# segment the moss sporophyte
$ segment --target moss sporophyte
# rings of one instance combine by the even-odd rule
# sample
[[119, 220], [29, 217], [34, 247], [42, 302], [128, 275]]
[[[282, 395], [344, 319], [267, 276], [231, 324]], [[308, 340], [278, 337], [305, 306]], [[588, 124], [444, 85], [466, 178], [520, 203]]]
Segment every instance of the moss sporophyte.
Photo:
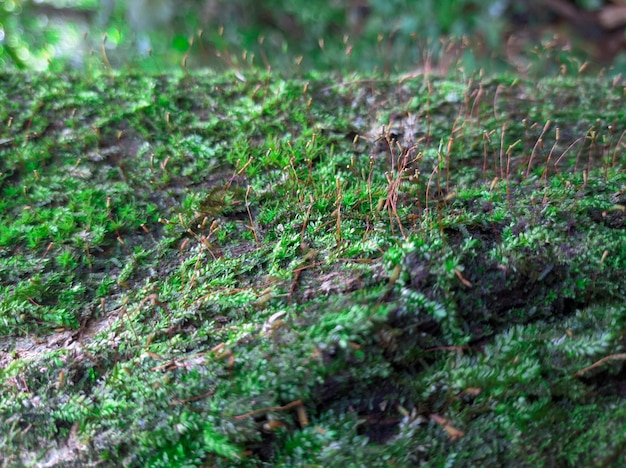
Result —
[[530, 82], [506, 77], [467, 81], [424, 77], [354, 79], [318, 74], [286, 81], [273, 74], [155, 76], [126, 73], [88, 76], [0, 73], [3, 105], [0, 109], [0, 417], [0, 457], [5, 465], [206, 466], [592, 466], [619, 466], [624, 463], [624, 359], [626, 243], [623, 82], [576, 76]]

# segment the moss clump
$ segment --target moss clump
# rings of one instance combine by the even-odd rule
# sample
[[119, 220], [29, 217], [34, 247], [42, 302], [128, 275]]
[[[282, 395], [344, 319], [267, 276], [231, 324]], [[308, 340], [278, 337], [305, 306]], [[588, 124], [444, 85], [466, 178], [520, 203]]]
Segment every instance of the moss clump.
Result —
[[9, 465], [41, 463], [172, 466], [328, 465], [407, 466], [426, 464], [545, 466], [619, 465], [622, 451], [624, 310], [626, 256], [623, 165], [624, 93], [618, 82], [565, 78], [528, 83], [504, 77], [468, 83], [427, 78], [347, 81], [329, 74], [285, 81], [271, 75], [95, 76], [0, 74], [2, 100], [0, 140], [0, 314], [1, 346], [0, 453]]

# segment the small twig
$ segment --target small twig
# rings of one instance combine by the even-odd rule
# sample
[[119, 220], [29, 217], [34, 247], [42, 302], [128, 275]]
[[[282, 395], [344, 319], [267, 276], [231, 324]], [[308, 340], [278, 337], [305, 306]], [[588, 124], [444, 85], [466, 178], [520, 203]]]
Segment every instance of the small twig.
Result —
[[455, 351], [457, 352], [466, 350], [471, 351], [475, 349], [475, 348], [468, 346], [438, 346], [440, 347], [429, 348], [425, 350], [426, 352], [439, 351]]
[[431, 420], [443, 428], [446, 432], [451, 440], [453, 441], [463, 437], [465, 435], [464, 431], [460, 430], [453, 426], [449, 419], [444, 418], [436, 414], [432, 414], [428, 416]]
[[597, 367], [598, 367], [605, 363], [609, 361], [618, 360], [626, 360], [626, 353], [621, 353], [619, 354], [615, 354], [607, 356], [601, 359], [593, 364], [574, 373], [574, 377], [578, 377]]
[[454, 272], [457, 277], [461, 282], [463, 285], [469, 288], [471, 288], [473, 287], [472, 283], [463, 276], [460, 270], [455, 268], [454, 271]]
[[208, 397], [212, 396], [215, 392], [215, 390], [211, 390], [203, 394], [194, 396], [183, 400], [175, 400], [169, 403], [168, 402], [168, 406], [173, 406], [181, 404], [185, 404], [190, 402], [199, 400]]
[[302, 400], [296, 400], [283, 406], [275, 406], [262, 408], [240, 415], [234, 416], [234, 419], [241, 420], [239, 419], [244, 419], [272, 411], [284, 411], [296, 407], [302, 406], [303, 404]]
[[301, 272], [307, 269], [314, 268], [322, 265], [326, 262], [317, 262], [309, 264], [293, 269], [292, 272], [292, 282], [288, 296], [290, 302], [292, 297], [295, 292], [300, 278]]

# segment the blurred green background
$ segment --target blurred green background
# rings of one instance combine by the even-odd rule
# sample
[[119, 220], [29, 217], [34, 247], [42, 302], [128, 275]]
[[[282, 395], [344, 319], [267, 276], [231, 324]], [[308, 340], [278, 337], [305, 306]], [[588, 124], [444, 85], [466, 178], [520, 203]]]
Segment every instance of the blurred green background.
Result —
[[153, 71], [204, 68], [214, 69], [268, 67], [286, 74], [302, 73], [313, 69], [389, 73], [431, 72], [443, 74], [452, 71], [467, 73], [512, 71], [536, 75], [571, 70], [605, 68], [615, 74], [626, 69], [624, 54], [624, 26], [626, 22], [626, 0], [532, 0], [526, 1], [502, 0], [216, 0], [0, 0], [0, 69], [33, 69], [31, 70], [104, 67]]

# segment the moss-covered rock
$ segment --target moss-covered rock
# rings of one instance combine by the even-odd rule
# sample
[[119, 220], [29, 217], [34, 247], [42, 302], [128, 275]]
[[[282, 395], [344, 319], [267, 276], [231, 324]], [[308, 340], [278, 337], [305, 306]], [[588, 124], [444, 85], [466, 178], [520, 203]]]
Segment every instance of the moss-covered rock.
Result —
[[189, 76], [0, 74], [0, 335], [0, 455], [5, 465], [82, 466], [86, 464], [148, 466], [495, 466], [618, 466], [624, 463], [624, 359], [626, 242], [624, 138], [626, 127], [624, 85], [620, 80], [563, 78], [526, 82], [504, 77], [465, 82], [423, 77], [388, 79], [318, 75], [286, 81], [272, 74], [196, 74]]

